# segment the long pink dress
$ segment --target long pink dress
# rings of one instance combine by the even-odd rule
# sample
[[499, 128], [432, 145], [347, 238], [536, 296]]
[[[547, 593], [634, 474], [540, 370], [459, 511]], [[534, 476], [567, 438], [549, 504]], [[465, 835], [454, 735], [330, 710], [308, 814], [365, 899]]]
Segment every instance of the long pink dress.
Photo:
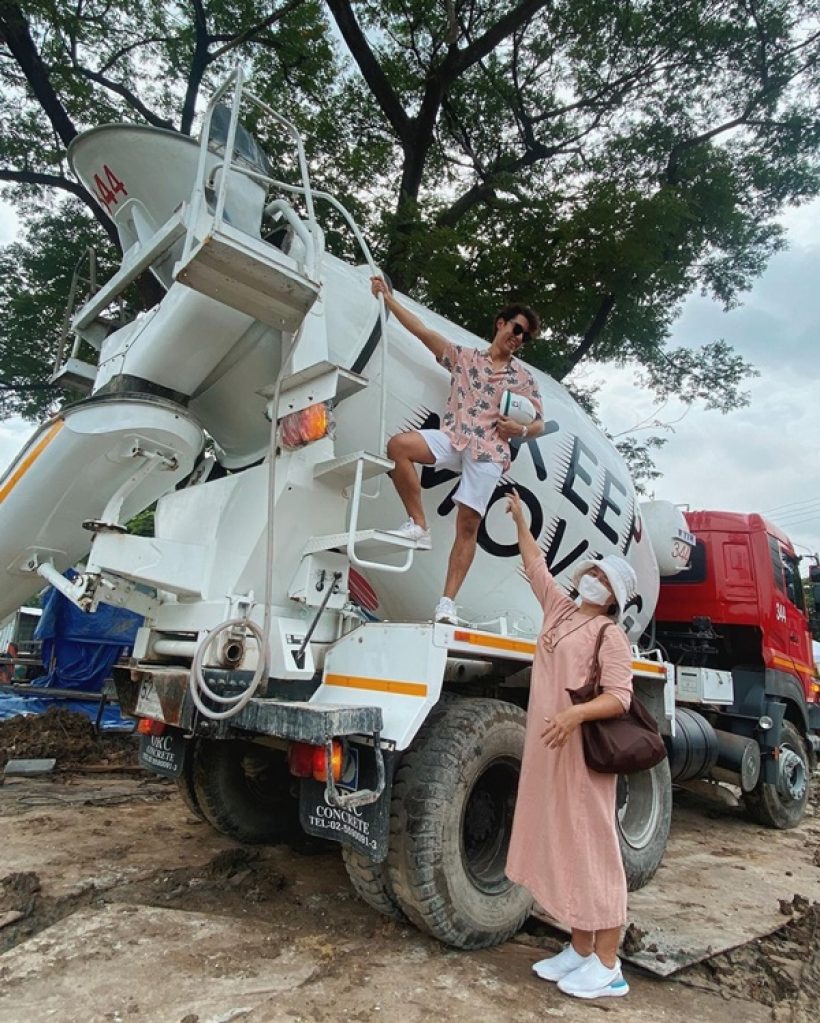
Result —
[[[569, 927], [591, 932], [625, 925], [628, 895], [615, 824], [616, 776], [589, 771], [584, 760], [580, 727], [573, 732], [563, 748], [546, 749], [541, 738], [545, 720], [572, 704], [565, 690], [586, 684], [597, 633], [610, 620], [603, 614], [591, 618], [581, 613], [552, 578], [541, 556], [524, 565], [533, 591], [543, 607], [544, 620], [532, 669], [524, 753], [506, 872], [511, 880], [527, 888], [550, 915]], [[602, 689], [618, 698], [628, 710], [632, 689], [631, 649], [623, 630], [618, 627], [607, 629], [601, 646]]]

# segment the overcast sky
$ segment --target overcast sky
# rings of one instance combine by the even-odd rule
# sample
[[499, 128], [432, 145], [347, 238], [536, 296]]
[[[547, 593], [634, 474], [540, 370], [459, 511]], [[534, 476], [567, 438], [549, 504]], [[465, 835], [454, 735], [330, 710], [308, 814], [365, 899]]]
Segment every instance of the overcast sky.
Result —
[[[722, 337], [759, 370], [760, 377], [750, 382], [751, 405], [725, 415], [693, 408], [673, 428], [667, 443], [654, 460], [664, 476], [654, 484], [655, 496], [695, 508], [761, 512], [784, 529], [803, 554], [820, 550], [820, 468], [817, 463], [820, 423], [820, 201], [790, 213], [783, 219], [788, 230], [789, 248], [773, 257], [767, 270], [739, 307], [725, 314], [718, 304], [698, 296], [688, 299], [675, 326], [672, 344], [698, 345]], [[600, 396], [600, 417], [614, 435], [653, 415], [668, 422], [678, 418], [685, 409], [672, 405], [657, 411], [649, 395], [635, 388], [631, 374], [621, 372], [604, 376], [600, 370], [591, 374], [604, 382]]]
[[[665, 447], [656, 453], [655, 463], [664, 476], [654, 484], [654, 496], [695, 508], [761, 512], [783, 528], [803, 554], [820, 550], [820, 471], [817, 464], [820, 415], [820, 202], [786, 214], [790, 248], [776, 255], [740, 307], [728, 313], [709, 300], [694, 296], [685, 305], [675, 327], [672, 345], [698, 345], [723, 337], [762, 374], [750, 383], [751, 405], [726, 415], [694, 408], [675, 424]], [[656, 416], [665, 423], [678, 419], [684, 410], [673, 403], [657, 410], [650, 394], [636, 387], [631, 373], [592, 367], [584, 371], [584, 382], [599, 381], [600, 415], [610, 432], [617, 434]], [[33, 427], [12, 418], [0, 423], [0, 471], [10, 462]], [[18, 225], [12, 209], [0, 202], [0, 244], [13, 240]]]

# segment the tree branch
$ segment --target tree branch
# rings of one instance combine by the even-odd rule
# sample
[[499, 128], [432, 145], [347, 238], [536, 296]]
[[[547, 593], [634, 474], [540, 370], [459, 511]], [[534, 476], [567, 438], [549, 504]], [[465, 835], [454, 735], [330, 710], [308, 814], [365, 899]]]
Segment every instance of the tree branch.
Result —
[[565, 361], [559, 379], [562, 379], [570, 373], [588, 354], [604, 328], [611, 312], [615, 305], [616, 299], [614, 295], [609, 294], [602, 297], [598, 308], [591, 322], [580, 343]]
[[151, 36], [146, 38], [137, 40], [126, 46], [122, 47], [111, 55], [100, 70], [102, 74], [109, 71], [121, 58], [137, 48], [155, 43], [169, 42], [172, 37], [164, 36]]
[[0, 180], [22, 184], [35, 185], [58, 189], [69, 192], [79, 199], [90, 208], [110, 239], [119, 251], [121, 247], [116, 227], [111, 220], [92, 199], [88, 192], [81, 184], [63, 176], [27, 170], [23, 171], [18, 171], [0, 167]]
[[30, 88], [42, 107], [63, 144], [67, 146], [78, 133], [67, 112], [52, 86], [45, 66], [31, 36], [28, 23], [19, 5], [5, 0], [0, 0], [0, 34], [22, 70]]
[[406, 150], [412, 139], [411, 123], [399, 99], [372, 50], [354, 15], [349, 0], [326, 0], [329, 9], [351, 53], [382, 111]]
[[525, 24], [537, 13], [549, 4], [551, 0], [524, 0], [518, 7], [510, 11], [477, 39], [462, 50], [457, 50], [445, 60], [443, 67], [448, 84], [471, 66], [490, 54], [498, 44]]
[[76, 64], [72, 71], [82, 77], [95, 82], [110, 91], [122, 97], [130, 107], [142, 116], [147, 122], [155, 127], [173, 130], [174, 126], [172, 122], [157, 115], [146, 106], [132, 91], [122, 84], [112, 80], [100, 73]]
[[206, 12], [201, 0], [192, 0], [192, 5], [194, 9], [194, 29], [195, 39], [182, 111], [180, 119], [180, 131], [184, 134], [190, 134], [195, 112], [196, 99], [210, 58], [208, 52], [209, 41], [207, 27]]
[[260, 34], [266, 29], [281, 20], [291, 12], [303, 4], [303, 0], [290, 0], [285, 6], [257, 24], [229, 38], [224, 46], [210, 53], [208, 62], [212, 62], [231, 50]]

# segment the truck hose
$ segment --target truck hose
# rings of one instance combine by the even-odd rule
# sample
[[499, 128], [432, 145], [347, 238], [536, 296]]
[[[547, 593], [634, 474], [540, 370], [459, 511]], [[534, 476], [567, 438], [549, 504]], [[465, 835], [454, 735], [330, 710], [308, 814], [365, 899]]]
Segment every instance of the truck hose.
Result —
[[[208, 633], [197, 646], [191, 668], [189, 687], [194, 704], [202, 715], [213, 720], [225, 719], [234, 716], [247, 704], [254, 695], [262, 679], [267, 677], [267, 664], [265, 636], [264, 630], [248, 617], [230, 619], [221, 623]], [[237, 695], [224, 697], [214, 692], [208, 685], [203, 672], [203, 663], [206, 654], [219, 634], [230, 629], [246, 628], [254, 635], [260, 652], [258, 663], [253, 676], [246, 688]], [[224, 711], [214, 711], [202, 702], [200, 693], [204, 695], [207, 699], [227, 706]]]

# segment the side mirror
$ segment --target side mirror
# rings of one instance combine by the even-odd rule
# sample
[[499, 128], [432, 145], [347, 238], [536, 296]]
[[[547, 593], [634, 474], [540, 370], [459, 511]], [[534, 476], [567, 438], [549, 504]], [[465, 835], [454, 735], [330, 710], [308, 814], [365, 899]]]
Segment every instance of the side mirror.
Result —
[[820, 582], [816, 582], [812, 584], [811, 589], [815, 607], [816, 609], [820, 610]]

